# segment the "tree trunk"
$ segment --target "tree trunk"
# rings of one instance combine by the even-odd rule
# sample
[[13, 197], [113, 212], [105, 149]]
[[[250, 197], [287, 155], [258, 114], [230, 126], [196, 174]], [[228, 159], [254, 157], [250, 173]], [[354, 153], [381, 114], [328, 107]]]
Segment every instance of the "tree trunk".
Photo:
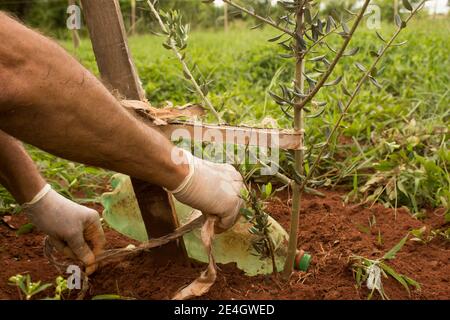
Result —
[[[301, 206], [301, 194], [299, 186], [297, 182], [295, 182], [293, 188], [293, 193], [291, 219], [288, 250], [283, 272], [283, 278], [289, 279], [293, 269], [294, 261], [297, 249], [297, 240], [299, 221], [299, 217]], [[295, 133], [299, 133], [300, 139], [300, 149], [295, 151], [295, 169], [301, 174], [303, 174], [304, 142], [304, 113], [302, 109], [296, 108], [294, 110], [294, 129]], [[303, 75], [305, 66], [301, 51], [302, 51], [300, 42], [297, 40], [296, 47], [295, 85], [295, 87], [299, 92], [303, 93], [304, 89], [304, 77]], [[299, 38], [303, 38], [303, 7], [300, 7], [296, 16], [296, 31], [295, 31]], [[296, 103], [300, 103], [302, 98], [297, 98]]]

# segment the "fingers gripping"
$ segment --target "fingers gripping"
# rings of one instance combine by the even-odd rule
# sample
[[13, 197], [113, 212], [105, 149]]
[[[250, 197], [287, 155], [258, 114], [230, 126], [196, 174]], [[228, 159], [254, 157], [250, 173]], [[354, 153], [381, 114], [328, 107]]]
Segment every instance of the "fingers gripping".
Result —
[[102, 253], [105, 242], [104, 232], [99, 221], [96, 220], [85, 227], [83, 235], [77, 234], [69, 239], [65, 242], [55, 237], [49, 237], [49, 241], [57, 250], [73, 260], [79, 260], [83, 262], [86, 267], [86, 273], [89, 275], [95, 271], [97, 267], [95, 263], [95, 257]]
[[55, 237], [51, 236], [50, 235], [49, 240], [50, 244], [58, 251], [71, 259], [76, 260], [77, 260], [77, 257], [76, 256], [67, 244], [63, 241], [62, 241]]
[[87, 225], [84, 231], [84, 236], [85, 240], [90, 246], [95, 256], [99, 255], [103, 252], [104, 246], [106, 242], [105, 236], [99, 219], [95, 219], [91, 224]]
[[96, 270], [97, 266], [95, 263], [95, 256], [94, 254], [84, 239], [83, 234], [78, 233], [67, 241], [68, 245], [76, 257], [83, 262], [86, 267], [86, 274], [89, 275], [93, 273]]

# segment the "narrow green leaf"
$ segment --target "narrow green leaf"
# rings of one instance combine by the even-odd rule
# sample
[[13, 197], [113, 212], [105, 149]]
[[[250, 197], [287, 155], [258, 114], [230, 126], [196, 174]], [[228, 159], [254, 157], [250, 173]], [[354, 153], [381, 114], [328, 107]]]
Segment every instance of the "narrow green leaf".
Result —
[[340, 111], [343, 112], [344, 112], [345, 107], [344, 106], [341, 100], [338, 100], [338, 106]]
[[314, 114], [310, 114], [305, 117], [309, 118], [316, 118], [323, 114], [326, 108], [327, 107], [322, 107], [324, 108], [321, 108], [318, 112]]
[[372, 76], [370, 76], [369, 79], [373, 85], [375, 85], [378, 89], [382, 89], [382, 87], [380, 83]]
[[358, 175], [356, 170], [355, 169], [355, 174], [353, 176], [353, 189], [357, 191], [358, 187]]
[[324, 43], [330, 51], [334, 52], [332, 53], [337, 53], [337, 50], [336, 50], [330, 46], [327, 42], [324, 42]]
[[349, 34], [350, 33], [350, 29], [344, 20], [343, 22], [342, 20], [341, 24], [343, 29], [346, 34]]
[[409, 287], [407, 283], [403, 278], [402, 275], [398, 274], [394, 269], [387, 265], [383, 263], [380, 263], [380, 267], [388, 274], [400, 283], [405, 289], [408, 293], [408, 295], [410, 295], [410, 291]]
[[415, 288], [419, 290], [421, 289], [421, 284], [416, 281], [404, 275], [403, 274], [403, 278], [410, 286], [414, 286]]
[[372, 50], [369, 52], [371, 56], [375, 57], [379, 57], [379, 53], [373, 50]]
[[306, 8], [304, 11], [304, 17], [305, 21], [309, 24], [312, 24], [312, 20], [311, 13], [309, 9], [310, 8]]
[[280, 57], [283, 58], [287, 59], [292, 58], [295, 56], [291, 54], [279, 54]]
[[375, 31], [378, 38], [382, 41], [386, 43], [386, 41], [381, 35], [378, 31]]
[[43, 291], [52, 286], [52, 284], [48, 283], [47, 284], [39, 285], [36, 290], [35, 290], [31, 293], [34, 295], [38, 293]]
[[348, 96], [351, 96], [351, 94], [345, 86], [346, 85], [342, 84], [341, 87], [344, 94]]
[[344, 76], [339, 76], [339, 77], [332, 81], [324, 84], [324, 86], [333, 86], [338, 84], [342, 81], [343, 77]]
[[399, 14], [396, 14], [395, 17], [395, 21], [396, 25], [400, 28], [402, 28], [406, 27], [406, 24], [402, 19]]
[[328, 104], [326, 103], [328, 102], [324, 101], [320, 102], [318, 101], [312, 101], [311, 103], [315, 106], [320, 107], [322, 107]]
[[357, 53], [358, 53], [360, 49], [359, 47], [356, 47], [343, 54], [345, 56], [353, 56]]
[[345, 8], [344, 7], [344, 11], [345, 11], [349, 14], [354, 16], [357, 14], [353, 12]]
[[384, 259], [390, 260], [395, 258], [396, 254], [400, 251], [406, 242], [409, 236], [409, 232], [405, 237], [400, 240], [397, 244], [384, 255], [383, 258]]
[[326, 33], [330, 33], [333, 26], [331, 21], [332, 17], [330, 16], [327, 17], [326, 27], [325, 29]]
[[364, 72], [368, 71], [367, 70], [361, 63], [357, 62], [356, 61], [355, 65], [360, 71]]
[[319, 55], [321, 56], [314, 57], [309, 59], [309, 61], [318, 61], [323, 60], [323, 57], [324, 59], [326, 55]]
[[403, 0], [403, 4], [406, 9], [410, 11], [413, 11], [413, 8], [411, 4], [408, 0]]
[[362, 286], [361, 285], [362, 271], [362, 269], [361, 268], [357, 268], [356, 277], [355, 276], [356, 280], [355, 278], [358, 287]]
[[288, 51], [292, 51], [292, 48], [284, 43], [285, 42], [282, 42], [278, 43], [284, 50]]
[[394, 43], [390, 46], [397, 47], [402, 46], [406, 44], [408, 41], [406, 40], [398, 43]]
[[269, 94], [274, 100], [277, 104], [282, 105], [288, 104], [288, 101], [281, 97], [270, 91], [268, 92]]
[[254, 26], [253, 26], [249, 29], [252, 30], [259, 28], [263, 25], [263, 23], [259, 23], [261, 24], [258, 24]]
[[281, 34], [272, 38], [268, 39], [269, 42], [274, 42], [280, 39], [284, 34], [284, 33]]
[[35, 226], [31, 223], [27, 223], [19, 227], [19, 228], [16, 232], [17, 235], [21, 235], [29, 233], [33, 231], [34, 227]]
[[191, 78], [189, 74], [185, 71], [183, 69], [183, 73], [184, 77], [188, 80], [191, 80]]
[[293, 117], [290, 113], [289, 115], [289, 109], [290, 111], [291, 107], [287, 107], [284, 105], [282, 105], [280, 104], [281, 107], [280, 108], [284, 114], [288, 119], [293, 119]]
[[272, 193], [272, 185], [270, 182], [266, 185], [265, 186], [265, 192], [266, 198], [270, 197], [270, 196]]

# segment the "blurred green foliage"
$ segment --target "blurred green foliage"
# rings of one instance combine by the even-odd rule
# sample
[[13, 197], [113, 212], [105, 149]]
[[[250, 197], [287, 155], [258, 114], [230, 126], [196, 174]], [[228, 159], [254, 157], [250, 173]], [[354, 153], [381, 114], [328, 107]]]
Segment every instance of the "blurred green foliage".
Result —
[[[47, 34], [61, 38], [70, 38], [66, 28], [66, 20], [68, 16], [66, 12], [68, 4], [68, 0], [0, 0], [0, 10], [5, 10], [16, 16], [28, 25], [39, 29]], [[182, 13], [185, 20], [189, 22], [193, 28], [223, 28], [223, 7], [212, 4], [205, 5], [201, 0], [160, 0], [158, 4], [159, 8], [165, 11], [176, 9]], [[157, 25], [153, 17], [149, 12], [147, 3], [143, 0], [136, 0], [136, 32], [141, 33], [147, 33]], [[271, 0], [240, 0], [236, 2], [241, 4], [264, 16], [270, 15], [274, 18], [280, 16], [282, 11], [278, 5], [271, 5]], [[321, 9], [324, 13], [341, 12], [345, 9], [353, 9], [357, 0], [322, 0]], [[393, 21], [394, 9], [392, 0], [373, 0], [372, 3], [381, 7], [382, 18], [389, 22]], [[231, 6], [228, 11], [229, 20], [237, 23], [244, 22], [248, 24], [257, 24], [254, 18], [242, 13]], [[119, 0], [126, 29], [129, 30], [131, 21], [131, 0]], [[86, 34], [87, 30], [82, 27], [81, 33]], [[75, 0], [78, 5], [79, 0]]]
[[[449, 94], [450, 72], [448, 32], [450, 21], [431, 18], [415, 19], [403, 32], [399, 41], [407, 40], [406, 45], [391, 49], [377, 71], [377, 79], [382, 85], [381, 90], [367, 82], [341, 126], [342, 135], [333, 142], [316, 175], [317, 179], [326, 180], [325, 186], [343, 185], [353, 189], [351, 197], [368, 201], [380, 201], [391, 207], [405, 205], [415, 213], [426, 207], [435, 206], [449, 207], [450, 199], [450, 181], [448, 171], [450, 164], [449, 137], [450, 99]], [[279, 58], [282, 48], [266, 40], [279, 34], [270, 28], [249, 30], [246, 26], [255, 24], [251, 19], [244, 26], [236, 22], [226, 34], [221, 28], [194, 29], [188, 41], [187, 58], [191, 66], [195, 65], [194, 72], [211, 81], [209, 97], [228, 123], [235, 124], [259, 125], [269, 118], [281, 128], [290, 128], [291, 122], [268, 95], [269, 90], [278, 91], [278, 85], [291, 83], [294, 61]], [[162, 45], [164, 38], [146, 34], [129, 38], [130, 48], [148, 98], [154, 104], [165, 104], [168, 100], [177, 105], [199, 101], [195, 94], [189, 92], [178, 61]], [[102, 183], [96, 176], [105, 177], [108, 173], [69, 163], [32, 149], [34, 159], [38, 162], [46, 177], [56, 184], [60, 183], [62, 175], [67, 180], [60, 191], [73, 198], [78, 181], [82, 181], [89, 197], [100, 191]], [[306, 159], [306, 167], [315, 159], [316, 151], [313, 147], [324, 140], [340, 113], [336, 101], [346, 99], [341, 86], [324, 88], [315, 99], [329, 103], [320, 117], [307, 120], [306, 137], [309, 148]], [[368, 66], [373, 59], [370, 52], [379, 50], [380, 42], [374, 31], [363, 27], [356, 34], [350, 46], [361, 48], [357, 56], [344, 58], [331, 77], [344, 74], [343, 82], [350, 91], [361, 75], [354, 62]], [[60, 42], [89, 69], [98, 75], [95, 60], [89, 40], [83, 37], [80, 48], [74, 50], [70, 40]], [[203, 10], [215, 10], [215, 18], [221, 14], [219, 8], [202, 4], [197, 15], [192, 13], [191, 21], [201, 18]], [[394, 31], [392, 24], [384, 22], [379, 33], [388, 38]], [[337, 49], [341, 42], [340, 36], [329, 36], [329, 45]], [[328, 50], [318, 46], [312, 56], [326, 54], [332, 58]], [[211, 27], [220, 26], [216, 19], [210, 23], [202, 22]], [[160, 29], [149, 22], [148, 29], [156, 32]], [[286, 155], [282, 154], [282, 167], [286, 171]], [[313, 69], [315, 62], [307, 61], [307, 70]], [[175, 1], [167, 1], [166, 5], [183, 6]], [[150, 13], [142, 11], [143, 19], [150, 19]], [[6, 192], [0, 188], [0, 197], [6, 200]], [[267, 10], [267, 3], [261, 2], [261, 10]], [[182, 1], [187, 9], [192, 1]], [[129, 12], [123, 4], [123, 10]]]
[[[331, 144], [329, 153], [321, 165], [317, 177], [329, 179], [326, 185], [331, 186], [338, 184], [351, 186], [356, 176], [358, 189], [354, 196], [368, 200], [382, 201], [387, 205], [408, 206], [414, 213], [427, 206], [447, 206], [450, 201], [448, 170], [450, 163], [448, 122], [450, 115], [448, 106], [450, 101], [448, 86], [450, 79], [450, 64], [446, 56], [450, 49], [445, 30], [449, 29], [450, 23], [444, 20], [413, 21], [398, 41], [408, 40], [405, 46], [391, 48], [377, 72], [377, 79], [383, 85], [381, 90], [367, 82], [341, 127], [342, 136]], [[196, 65], [195, 71], [212, 81], [209, 93], [212, 102], [223, 114], [226, 121], [233, 124], [259, 125], [268, 118], [273, 119], [279, 127], [288, 128], [292, 124], [268, 95], [269, 90], [278, 90], [277, 83], [289, 83], [292, 78], [293, 60], [280, 59], [281, 48], [267, 40], [279, 33], [270, 29], [250, 30], [235, 26], [227, 33], [220, 31], [193, 31], [188, 41], [187, 58], [191, 65]], [[148, 98], [154, 104], [165, 105], [167, 100], [178, 106], [190, 102], [199, 102], [197, 96], [186, 89], [187, 83], [183, 76], [180, 65], [171, 52], [162, 47], [163, 37], [147, 35], [129, 38], [130, 46]], [[357, 56], [344, 58], [331, 77], [344, 73], [344, 82], [350, 91], [362, 73], [354, 66], [355, 61], [367, 66], [373, 58], [369, 52], [378, 49], [380, 43], [374, 31], [363, 27], [354, 37], [351, 47], [361, 47]], [[340, 87], [328, 87], [318, 94], [317, 100], [329, 102], [323, 116], [307, 120], [307, 145], [310, 147], [323, 141], [339, 115], [337, 99], [346, 100]], [[83, 41], [82, 46], [76, 53], [81, 62], [96, 72], [95, 61], [88, 41]], [[395, 30], [391, 24], [383, 24], [380, 34], [387, 38]], [[385, 185], [396, 178], [397, 202], [391, 201], [393, 189]], [[329, 44], [337, 49], [341, 40], [338, 36], [331, 36]], [[375, 176], [381, 175], [385, 178], [367, 188], [366, 184]], [[306, 160], [310, 164], [315, 159], [315, 150], [311, 150]], [[319, 47], [315, 55], [323, 54], [328, 51]], [[312, 69], [313, 61], [307, 61], [307, 69]], [[71, 44], [68, 40], [64, 45], [71, 51]]]
[[[66, 28], [66, 20], [68, 16], [66, 12], [68, 5], [68, 0], [0, 0], [0, 9], [8, 12], [12, 14], [28, 25], [39, 29], [47, 34], [61, 38], [67, 38], [70, 36]], [[161, 10], [166, 11], [174, 9], [181, 11], [185, 20], [189, 22], [193, 28], [219, 28], [223, 27], [223, 16], [224, 12], [223, 7], [216, 6], [212, 4], [206, 5], [199, 0], [160, 0], [157, 5]], [[150, 13], [146, 1], [142, 0], [136, 0], [136, 31], [139, 33], [148, 33], [152, 28], [157, 26], [156, 22]], [[242, 1], [259, 12], [269, 13], [277, 9], [272, 7], [269, 0]], [[122, 13], [126, 29], [129, 30], [131, 22], [131, 0], [119, 0]], [[236, 10], [230, 8], [229, 13], [229, 20], [248, 20], [248, 18]], [[82, 28], [81, 33], [87, 34], [86, 29]], [[77, 0], [75, 2], [79, 5], [81, 1]]]

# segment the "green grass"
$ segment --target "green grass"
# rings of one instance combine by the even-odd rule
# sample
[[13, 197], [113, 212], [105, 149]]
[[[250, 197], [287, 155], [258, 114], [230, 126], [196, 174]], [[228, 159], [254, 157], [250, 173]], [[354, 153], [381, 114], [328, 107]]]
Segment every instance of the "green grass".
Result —
[[[408, 40], [406, 45], [393, 48], [383, 61], [377, 78], [384, 88], [379, 89], [369, 83], [365, 85], [342, 125], [342, 136], [330, 146], [328, 157], [322, 162], [315, 180], [317, 185], [327, 186], [346, 185], [351, 189], [350, 198], [354, 200], [380, 201], [391, 207], [408, 206], [414, 214], [426, 207], [443, 206], [448, 207], [450, 197], [448, 172], [450, 163], [449, 140], [449, 101], [450, 66], [448, 55], [450, 48], [448, 37], [450, 22], [445, 20], [426, 20], [422, 19], [410, 24], [398, 41]], [[195, 74], [211, 80], [209, 96], [214, 104], [223, 114], [226, 121], [233, 124], [259, 124], [266, 116], [275, 119], [281, 128], [290, 128], [291, 122], [268, 96], [268, 90], [278, 91], [277, 83], [289, 84], [293, 71], [293, 61], [279, 58], [281, 47], [265, 40], [278, 34], [269, 28], [262, 30], [247, 30], [243, 28], [236, 28], [227, 33], [216, 31], [194, 31], [191, 35], [187, 52], [190, 65], [196, 64]], [[148, 98], [153, 104], [164, 104], [166, 100], [180, 105], [190, 102], [198, 102], [197, 96], [186, 89], [187, 84], [182, 75], [180, 65], [170, 52], [162, 47], [163, 38], [151, 35], [130, 37], [130, 47]], [[349, 47], [359, 46], [361, 50], [356, 56], [343, 59], [330, 78], [343, 74], [346, 86], [351, 90], [361, 74], [353, 64], [357, 61], [367, 66], [372, 59], [369, 52], [378, 48], [380, 43], [373, 30], [360, 29]], [[317, 97], [317, 101], [328, 101], [327, 109], [320, 117], [307, 120], [307, 143], [310, 147], [323, 141], [339, 114], [337, 103], [338, 99], [346, 100], [339, 86], [323, 90]], [[82, 178], [89, 195], [98, 191], [98, 183], [89, 181], [99, 175], [108, 175], [103, 171], [93, 171], [82, 166], [66, 167], [66, 162], [58, 162], [56, 171], [46, 170], [44, 175], [56, 182], [54, 172]], [[89, 40], [83, 39], [81, 47], [74, 53], [84, 66], [98, 74]], [[387, 39], [394, 30], [392, 25], [384, 25], [380, 32]], [[35, 159], [41, 163], [50, 161], [47, 155], [34, 151]], [[337, 37], [330, 39], [331, 47], [338, 48], [341, 40]], [[311, 163], [315, 158], [316, 150], [307, 153], [307, 162]], [[67, 41], [61, 44], [72, 52], [71, 43]], [[324, 50], [320, 48], [311, 57], [322, 54]], [[308, 62], [307, 69], [312, 68], [312, 62]], [[283, 157], [284, 168], [288, 161]]]

